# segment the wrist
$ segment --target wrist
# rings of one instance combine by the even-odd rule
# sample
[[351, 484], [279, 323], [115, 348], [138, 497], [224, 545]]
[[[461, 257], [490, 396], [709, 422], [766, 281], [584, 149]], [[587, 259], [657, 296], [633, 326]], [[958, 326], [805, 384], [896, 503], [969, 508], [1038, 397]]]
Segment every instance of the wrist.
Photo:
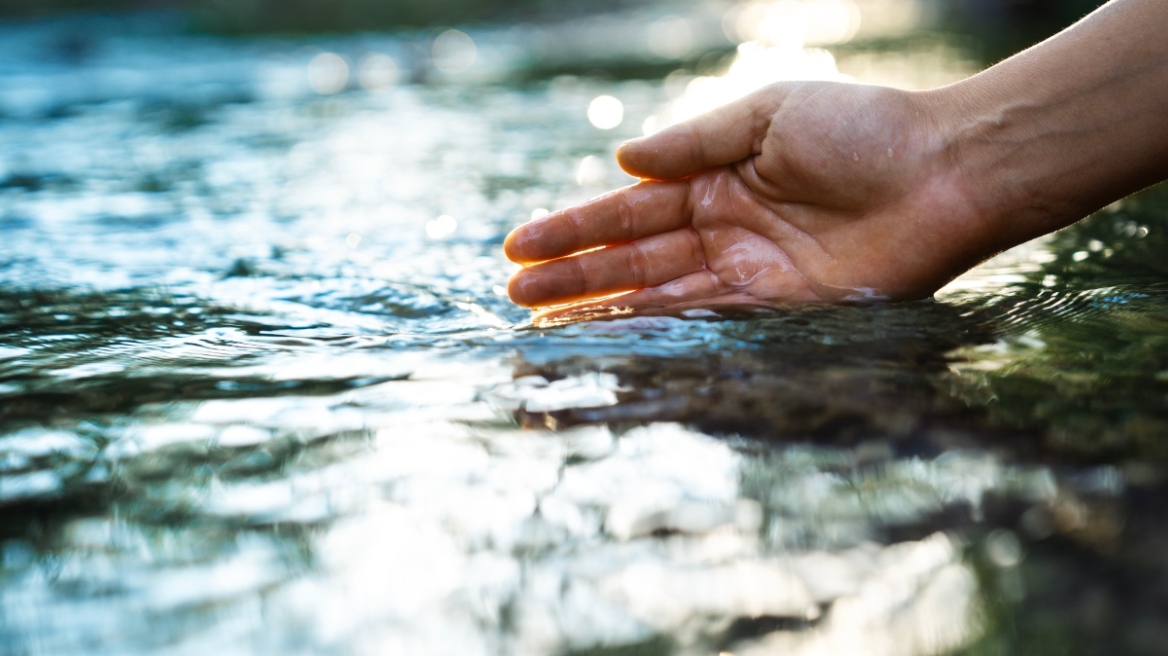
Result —
[[925, 93], [933, 112], [939, 149], [965, 197], [984, 237], [988, 256], [1065, 227], [1118, 197], [1102, 186], [1098, 174], [1101, 162], [1094, 150], [1100, 139], [1067, 138], [1067, 134], [1084, 129], [1074, 122], [1074, 111], [1051, 85], [1017, 78], [1008, 71], [993, 68], [954, 85]]
[[1139, 38], [1141, 32], [1157, 33], [1168, 20], [1168, 4], [1151, 0], [1114, 1], [1064, 33], [954, 85], [920, 94], [935, 125], [936, 139], [976, 214], [995, 237], [998, 251], [1071, 224], [1103, 206], [1168, 176], [1168, 135], [1161, 120], [1168, 108], [1168, 50], [1160, 40]]
[[1029, 224], [1052, 211], [1044, 208], [1023, 190], [1025, 176], [1011, 169], [1018, 163], [1006, 161], [1003, 147], [1009, 140], [1002, 136], [1006, 128], [1000, 103], [987, 94], [963, 82], [943, 88], [913, 93], [925, 160], [933, 196], [944, 200], [936, 204], [936, 219], [945, 233], [952, 235], [961, 248], [961, 266], [966, 268], [1030, 238], [1018, 233], [1015, 219], [1021, 211], [1033, 215]]

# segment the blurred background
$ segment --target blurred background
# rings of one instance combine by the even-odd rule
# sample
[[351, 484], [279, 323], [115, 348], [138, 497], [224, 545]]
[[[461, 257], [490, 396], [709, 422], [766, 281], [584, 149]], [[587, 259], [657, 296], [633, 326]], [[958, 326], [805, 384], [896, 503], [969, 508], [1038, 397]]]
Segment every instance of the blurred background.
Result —
[[[184, 24], [193, 31], [222, 34], [301, 34], [401, 30], [447, 25], [505, 24], [552, 21], [603, 13], [625, 13], [648, 9], [689, 12], [699, 8], [725, 10], [735, 3], [688, 0], [667, 3], [651, 0], [518, 0], [505, 2], [498, 0], [153, 0], [0, 0], [0, 18], [25, 19], [76, 14], [135, 12], [171, 12], [182, 15]], [[909, 0], [889, 1], [851, 0], [847, 4], [860, 6], [878, 22], [887, 20], [880, 15], [889, 12], [897, 14], [901, 29], [944, 32], [975, 37], [981, 56], [996, 59], [1044, 39], [1102, 4], [1102, 0]], [[904, 14], [913, 14], [911, 21]]]
[[[44, 0], [36, 2], [4, 0], [0, 4], [0, 15], [21, 18], [88, 12], [160, 10], [190, 11], [200, 29], [216, 32], [247, 33], [306, 33], [348, 31], [391, 30], [440, 24], [496, 23], [561, 18], [567, 16], [634, 8], [655, 4], [649, 0], [598, 0], [594, 2], [575, 2], [571, 0], [517, 0], [513, 2], [460, 0], [428, 2], [421, 0], [290, 0], [283, 2], [270, 0]], [[1103, 3], [1098, 0], [924, 0], [941, 20], [934, 27], [998, 38], [1021, 46], [1032, 43], [1062, 28]], [[669, 6], [698, 4], [682, 0]]]
[[[922, 89], [954, 81], [1057, 32], [1101, 4], [1099, 0], [809, 0], [734, 2], [727, 0], [680, 0], [668, 3], [651, 0], [520, 0], [513, 2], [430, 0], [47, 0], [40, 2], [0, 0], [0, 15], [11, 29], [24, 24], [22, 33], [14, 34], [10, 71], [19, 74], [21, 66], [49, 65], [55, 81], [63, 83], [69, 72], [60, 66], [92, 64], [117, 52], [116, 42], [103, 43], [103, 37], [233, 36], [268, 49], [268, 57], [258, 68], [236, 67], [235, 74], [255, 82], [230, 91], [240, 99], [308, 91], [325, 96], [356, 89], [376, 90], [402, 83], [481, 85], [572, 79], [668, 81], [669, 95], [686, 96], [642, 127], [656, 129], [781, 79], [844, 79]], [[66, 89], [0, 89], [0, 110], [12, 114], [54, 110], [47, 105], [100, 100], [133, 77], [122, 74], [118, 80], [65, 83]], [[307, 58], [305, 48], [280, 51], [280, 39], [297, 39], [307, 48], [344, 34], [366, 36], [338, 40], [338, 51]], [[198, 60], [176, 61], [174, 84], [185, 74], [198, 76]], [[20, 82], [35, 87], [46, 83], [17, 75]], [[288, 65], [291, 57], [301, 69], [300, 81]]]

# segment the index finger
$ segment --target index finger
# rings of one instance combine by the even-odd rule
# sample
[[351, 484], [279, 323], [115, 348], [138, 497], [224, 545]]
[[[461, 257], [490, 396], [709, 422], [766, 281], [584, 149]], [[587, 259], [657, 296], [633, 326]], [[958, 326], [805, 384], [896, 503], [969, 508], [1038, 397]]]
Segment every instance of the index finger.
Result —
[[508, 235], [504, 244], [505, 255], [514, 262], [527, 264], [554, 259], [600, 246], [631, 242], [641, 238], [674, 230], [690, 224], [692, 213], [689, 204], [689, 183], [685, 181], [668, 182], [643, 182], [601, 196], [574, 207], [553, 213], [519, 227]]

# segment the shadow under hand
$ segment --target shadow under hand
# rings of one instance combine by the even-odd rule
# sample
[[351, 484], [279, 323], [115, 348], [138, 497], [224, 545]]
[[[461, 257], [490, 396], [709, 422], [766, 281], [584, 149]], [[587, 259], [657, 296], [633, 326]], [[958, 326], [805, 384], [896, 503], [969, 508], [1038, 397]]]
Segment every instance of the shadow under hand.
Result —
[[983, 318], [967, 309], [926, 301], [883, 305], [794, 305], [765, 311], [759, 308], [723, 311], [718, 320], [692, 322], [703, 326], [701, 346], [679, 348], [676, 353], [638, 352], [635, 330], [629, 331], [627, 354], [576, 353], [560, 358], [521, 359], [516, 365], [515, 377], [538, 376], [553, 381], [592, 372], [613, 373], [620, 382], [619, 402], [608, 407], [572, 408], [551, 412], [517, 411], [524, 424], [566, 426], [584, 423], [682, 422], [716, 434], [734, 434], [766, 440], [812, 440], [845, 446], [879, 438], [943, 449], [982, 421], [985, 413], [952, 396], [938, 380], [947, 375], [953, 349], [993, 341], [992, 331]]

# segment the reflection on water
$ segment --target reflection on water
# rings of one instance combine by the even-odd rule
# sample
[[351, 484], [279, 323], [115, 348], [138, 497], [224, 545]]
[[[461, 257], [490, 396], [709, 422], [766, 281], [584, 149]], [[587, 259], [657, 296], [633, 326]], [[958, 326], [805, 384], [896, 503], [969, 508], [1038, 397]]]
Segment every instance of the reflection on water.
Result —
[[[628, 180], [609, 162], [616, 143], [674, 117], [709, 85], [766, 84], [752, 56], [829, 63], [826, 74], [915, 85], [968, 68], [951, 44], [929, 40], [875, 48], [904, 26], [865, 23], [867, 2], [777, 2], [711, 13], [639, 12], [610, 34], [602, 17], [577, 25], [333, 39], [224, 41], [175, 34], [151, 37], [119, 23], [92, 30], [84, 57], [49, 57], [69, 23], [4, 28], [0, 91], [0, 652], [20, 654], [131, 653], [712, 654], [1162, 653], [1168, 644], [1163, 587], [1168, 416], [1168, 195], [1155, 188], [1047, 239], [1006, 253], [956, 281], [932, 301], [880, 306], [780, 307], [536, 326], [505, 298], [501, 236], [520, 223]], [[561, 39], [561, 59], [540, 59], [556, 33], [578, 30], [618, 40], [635, 27], [617, 71], [678, 70], [649, 80], [562, 76], [574, 45]], [[812, 39], [728, 34], [725, 18], [749, 11], [826, 21]]]

